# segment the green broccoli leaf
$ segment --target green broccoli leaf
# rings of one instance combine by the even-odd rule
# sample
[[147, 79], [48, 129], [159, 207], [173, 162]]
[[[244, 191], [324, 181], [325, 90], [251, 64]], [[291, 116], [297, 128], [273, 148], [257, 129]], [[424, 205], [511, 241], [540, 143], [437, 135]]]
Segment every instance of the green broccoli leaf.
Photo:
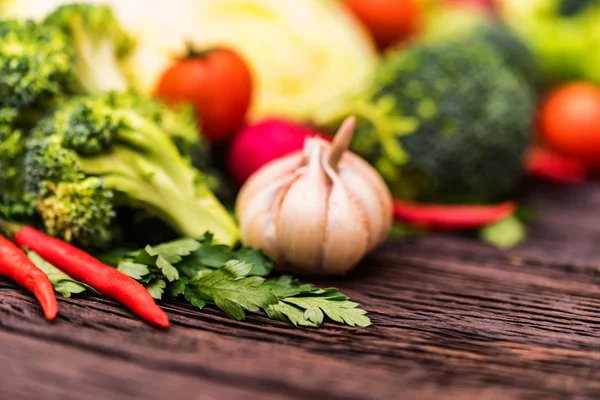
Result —
[[252, 269], [252, 264], [239, 261], [228, 261], [225, 265], [218, 269], [208, 273], [193, 282], [194, 288], [201, 294], [210, 299], [231, 318], [238, 320], [246, 319], [244, 310], [256, 312], [272, 304], [277, 304], [277, 297], [273, 295], [268, 287], [263, 286], [264, 279], [256, 276], [247, 277]]
[[501, 249], [505, 249], [513, 247], [524, 242], [527, 237], [527, 230], [525, 226], [518, 218], [512, 216], [481, 229], [480, 234], [481, 240], [491, 245]]
[[99, 295], [97, 291], [89, 286], [73, 279], [50, 263], [45, 260], [36, 253], [32, 251], [28, 251], [27, 254], [31, 261], [47, 275], [55, 291], [59, 293], [64, 297], [68, 298], [75, 294], [81, 294], [87, 291], [94, 294]]

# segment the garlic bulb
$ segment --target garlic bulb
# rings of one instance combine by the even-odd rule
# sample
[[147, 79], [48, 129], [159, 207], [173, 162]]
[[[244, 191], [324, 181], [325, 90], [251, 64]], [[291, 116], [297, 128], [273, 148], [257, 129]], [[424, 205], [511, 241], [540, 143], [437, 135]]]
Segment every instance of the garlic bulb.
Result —
[[339, 275], [345, 273], [357, 264], [365, 254], [381, 244], [387, 236], [392, 222], [392, 200], [390, 192], [380, 176], [368, 163], [347, 150], [354, 130], [355, 118], [351, 117], [344, 122], [331, 143], [319, 138], [307, 138], [303, 150], [275, 160], [264, 166], [251, 176], [241, 190], [237, 200], [236, 211], [240, 223], [242, 242], [246, 245], [260, 248], [276, 262], [278, 269], [315, 274]]

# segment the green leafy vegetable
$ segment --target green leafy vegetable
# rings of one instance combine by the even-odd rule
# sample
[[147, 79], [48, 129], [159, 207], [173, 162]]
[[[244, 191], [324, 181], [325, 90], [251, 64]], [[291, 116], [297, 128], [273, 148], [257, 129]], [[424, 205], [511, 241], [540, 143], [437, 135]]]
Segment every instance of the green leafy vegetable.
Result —
[[82, 294], [87, 291], [94, 294], [99, 294], [96, 290], [85, 284], [78, 281], [74, 280], [66, 274], [42, 258], [36, 253], [32, 251], [28, 251], [27, 254], [31, 261], [47, 275], [55, 291], [59, 293], [64, 297], [68, 298], [75, 294]]
[[183, 299], [200, 309], [208, 305], [215, 305], [232, 319], [244, 320], [247, 312], [259, 313], [264, 311], [269, 318], [306, 327], [319, 327], [327, 319], [352, 326], [365, 327], [371, 325], [366, 313], [335, 288], [317, 288], [310, 284], [302, 284], [289, 276], [282, 276], [276, 279], [266, 280], [262, 277], [269, 274], [273, 267], [273, 262], [260, 251], [249, 247], [234, 250], [230, 247], [213, 243], [212, 235], [207, 233], [200, 240], [182, 239], [155, 246], [147, 246], [142, 250], [114, 252], [102, 258], [116, 267], [122, 272], [145, 285], [154, 298], [159, 299], [165, 297]]
[[278, 296], [279, 302], [266, 308], [265, 311], [270, 318], [292, 323], [297, 326], [317, 327], [322, 325], [325, 316], [336, 322], [343, 323], [352, 326], [366, 327], [372, 324], [366, 315], [366, 311], [359, 308], [357, 303], [352, 302], [343, 294], [334, 288], [320, 289], [308, 284], [301, 285], [298, 281], [288, 276], [284, 276], [276, 280], [267, 281], [266, 285], [270, 287], [272, 292]]
[[245, 314], [244, 310], [255, 312], [272, 304], [276, 304], [278, 300], [276, 296], [272, 294], [268, 287], [263, 286], [264, 279], [257, 276], [248, 276], [252, 269], [252, 264], [241, 261], [229, 261], [220, 268], [204, 275], [199, 279], [190, 283], [189, 286], [196, 290], [199, 294], [203, 295], [214, 302], [218, 307], [230, 317], [237, 320], [241, 320], [245, 319]]

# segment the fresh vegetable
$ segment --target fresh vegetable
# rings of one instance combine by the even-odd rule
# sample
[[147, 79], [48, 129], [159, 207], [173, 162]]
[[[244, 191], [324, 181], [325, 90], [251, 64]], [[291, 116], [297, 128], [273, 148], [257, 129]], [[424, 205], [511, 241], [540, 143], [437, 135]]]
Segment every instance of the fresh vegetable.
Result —
[[54, 266], [34, 252], [28, 249], [27, 254], [30, 260], [41, 270], [45, 273], [50, 281], [55, 292], [59, 293], [64, 297], [68, 298], [74, 295], [80, 295], [86, 293], [99, 295], [101, 294], [88, 285], [73, 279], [62, 271]]
[[25, 197], [23, 187], [24, 181], [24, 177], [22, 173], [25, 148], [23, 130], [18, 127], [19, 113], [18, 108], [2, 108], [0, 105], [0, 171], [3, 171], [0, 175], [0, 214], [12, 218], [21, 218], [25, 216], [30, 216], [33, 212], [31, 205]]
[[485, 227], [480, 230], [480, 237], [483, 242], [500, 249], [505, 249], [512, 248], [520, 244], [524, 243], [527, 238], [527, 230], [523, 222], [513, 215]]
[[504, 61], [506, 66], [519, 75], [524, 80], [524, 84], [528, 84], [536, 91], [542, 90], [545, 81], [542, 69], [538, 59], [525, 42], [514, 32], [501, 22], [493, 18], [485, 8], [471, 6], [469, 2], [457, 1], [447, 6], [440, 7], [428, 13], [419, 40], [430, 42], [437, 41], [455, 40], [465, 37], [470, 41], [479, 40], [483, 42], [482, 44], [489, 47]]
[[116, 240], [113, 224], [116, 208], [126, 207], [147, 212], [170, 224], [175, 230], [193, 237], [201, 235], [207, 230], [213, 231], [218, 242], [229, 244], [237, 242], [238, 231], [233, 219], [214, 196], [205, 182], [205, 176], [191, 165], [178, 151], [169, 128], [178, 127], [168, 123], [169, 108], [163, 106], [164, 119], [158, 120], [145, 108], [131, 104], [129, 94], [109, 92], [105, 94], [74, 98], [63, 104], [51, 115], [38, 124], [29, 141], [24, 170], [26, 187], [46, 230], [50, 235], [87, 245], [98, 245]]
[[359, 119], [351, 148], [377, 168], [389, 185], [394, 197], [414, 202], [483, 204], [502, 202], [511, 197], [524, 175], [522, 159], [531, 141], [533, 106], [533, 92], [506, 65], [494, 51], [476, 36], [463, 36], [445, 41], [415, 45], [400, 51], [390, 53], [381, 66], [371, 90], [352, 109]]
[[355, 15], [369, 30], [378, 46], [383, 49], [402, 40], [410, 38], [417, 32], [420, 25], [422, 15], [422, 11], [418, 0], [373, 0], [369, 1], [359, 0], [343, 0], [346, 5]]
[[349, 118], [344, 123], [333, 140], [332, 144], [317, 138], [307, 140], [304, 149], [269, 163], [253, 175], [242, 188], [237, 200], [236, 213], [240, 222], [242, 242], [251, 246], [263, 248], [266, 254], [275, 260], [278, 268], [316, 274], [339, 275], [345, 273], [357, 264], [367, 252], [378, 246], [388, 235], [392, 221], [391, 196], [384, 182], [374, 169], [363, 160], [352, 154], [346, 152], [354, 130], [354, 118]]
[[394, 216], [397, 220], [424, 227], [443, 229], [472, 229], [481, 227], [498, 222], [512, 215], [516, 209], [516, 205], [511, 202], [502, 203], [497, 205], [454, 205], [432, 204], [415, 204], [399, 200], [395, 200], [393, 205], [394, 211]]
[[589, 83], [581, 82], [576, 82], [561, 86], [550, 93], [541, 106], [540, 117], [540, 123], [542, 136], [549, 146], [561, 153], [581, 160], [595, 167], [600, 167], [600, 87]]
[[526, 166], [528, 173], [533, 176], [561, 183], [568, 183], [573, 184], [580, 183], [584, 181], [588, 172], [588, 168], [583, 161], [556, 153], [547, 149], [536, 147], [529, 151], [526, 160]]
[[113, 90], [123, 91], [130, 86], [126, 65], [128, 57], [132, 54], [135, 44], [133, 37], [124, 31], [108, 6], [100, 5], [73, 3], [60, 6], [46, 17], [44, 24], [55, 27], [63, 31], [67, 37], [75, 52], [73, 71], [75, 76], [74, 89], [81, 93], [98, 93]]
[[291, 323], [297, 326], [318, 327], [323, 323], [326, 317], [333, 321], [353, 326], [365, 327], [371, 325], [365, 311], [359, 308], [357, 303], [349, 301], [348, 297], [333, 288], [320, 289], [308, 284], [302, 284], [288, 276], [282, 276], [276, 279], [266, 280], [261, 277], [270, 274], [274, 263], [260, 251], [246, 246], [236, 251], [226, 246], [215, 245], [209, 233], [199, 240], [181, 239], [156, 246], [147, 246], [143, 249], [107, 255], [105, 259], [124, 273], [143, 283], [155, 298], [181, 298], [198, 308], [214, 304], [233, 319], [244, 320], [247, 313], [264, 311], [269, 318]]
[[[367, 33], [341, 1], [321, 0], [286, 1], [260, 0], [180, 0], [173, 2], [152, 1], [142, 4], [120, 0], [101, 0], [111, 7], [127, 31], [134, 33], [138, 44], [131, 60], [127, 63], [130, 70], [135, 71], [137, 85], [145, 92], [154, 92], [162, 73], [173, 64], [173, 57], [183, 57], [187, 51], [186, 44], [189, 40], [201, 48], [226, 47], [241, 55], [248, 64], [253, 76], [256, 89], [248, 116], [252, 122], [271, 117], [285, 117], [298, 120], [311, 119], [327, 122], [344, 111], [354, 96], [362, 92], [371, 78], [378, 61], [377, 53]], [[18, 0], [24, 4], [11, 15], [42, 17], [58, 5], [72, 2], [69, 0]]]
[[51, 27], [42, 26], [32, 21], [24, 20], [0, 20], [0, 107], [29, 107], [35, 103], [42, 104], [53, 102], [56, 96], [62, 93], [64, 87], [68, 85], [72, 77], [71, 71], [73, 52], [66, 37], [58, 30]]
[[508, 24], [528, 43], [540, 60], [545, 73], [551, 82], [565, 82], [575, 80], [586, 80], [600, 84], [600, 31], [600, 3], [596, 0], [499, 0], [499, 5], [504, 21]]
[[269, 162], [276, 159], [302, 149], [307, 138], [319, 136], [319, 133], [303, 124], [279, 119], [268, 119], [258, 123], [247, 126], [237, 134], [230, 146], [228, 154], [228, 169], [238, 184], [242, 185], [253, 173]]
[[[148, 292], [144, 287], [128, 276], [103, 263], [84, 251], [58, 239], [49, 236], [29, 226], [10, 225], [4, 222], [1, 227], [4, 231], [12, 236], [17, 245], [35, 252], [41, 257], [57, 267], [73, 278], [89, 285], [105, 296], [115, 299], [146, 321], [161, 328], [167, 328], [169, 324], [168, 316], [158, 307]], [[47, 283], [47, 289], [54, 295], [50, 282], [44, 273], [35, 267], [42, 275]], [[23, 253], [24, 259], [31, 264], [29, 258]]]
[[0, 235], [0, 275], [13, 280], [27, 290], [35, 295], [43, 310], [46, 319], [53, 320], [56, 316], [58, 307], [55, 295], [50, 281], [44, 272], [37, 267], [18, 247], [4, 237]]
[[156, 92], [157, 96], [171, 103], [186, 102], [194, 105], [198, 117], [201, 122], [203, 133], [210, 142], [220, 142], [228, 138], [242, 126], [251, 101], [252, 89], [252, 76], [244, 61], [235, 52], [224, 49], [213, 49], [203, 52], [190, 51], [186, 58], [177, 61], [169, 68], [164, 73], [159, 81]]

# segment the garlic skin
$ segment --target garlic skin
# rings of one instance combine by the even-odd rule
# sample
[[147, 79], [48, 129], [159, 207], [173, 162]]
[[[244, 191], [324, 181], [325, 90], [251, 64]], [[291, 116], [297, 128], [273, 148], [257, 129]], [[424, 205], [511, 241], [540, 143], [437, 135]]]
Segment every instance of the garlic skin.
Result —
[[351, 116], [342, 125], [332, 143], [319, 138], [310, 138], [306, 140], [303, 150], [275, 160], [264, 166], [252, 175], [242, 188], [237, 198], [236, 213], [240, 224], [242, 241], [244, 245], [260, 248], [275, 261], [278, 270], [321, 275], [343, 275], [357, 264], [365, 255], [383, 242], [388, 235], [392, 222], [392, 198], [389, 190], [379, 174], [365, 161], [347, 150], [354, 130], [355, 119]]

